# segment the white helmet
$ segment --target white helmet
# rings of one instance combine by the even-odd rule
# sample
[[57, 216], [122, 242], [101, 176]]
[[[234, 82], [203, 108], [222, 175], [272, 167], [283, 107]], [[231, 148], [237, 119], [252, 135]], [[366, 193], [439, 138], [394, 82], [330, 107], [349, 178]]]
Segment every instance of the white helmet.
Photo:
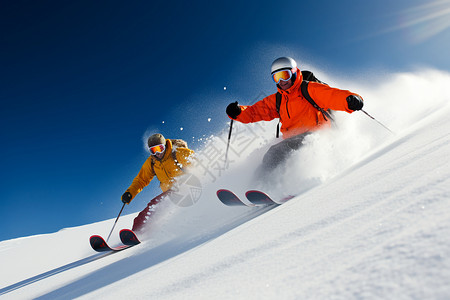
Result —
[[275, 72], [277, 72], [281, 70], [290, 70], [295, 69], [297, 68], [297, 64], [295, 60], [293, 58], [287, 57], [279, 57], [281, 58], [277, 58], [272, 64], [271, 68], [271, 72], [272, 76]]

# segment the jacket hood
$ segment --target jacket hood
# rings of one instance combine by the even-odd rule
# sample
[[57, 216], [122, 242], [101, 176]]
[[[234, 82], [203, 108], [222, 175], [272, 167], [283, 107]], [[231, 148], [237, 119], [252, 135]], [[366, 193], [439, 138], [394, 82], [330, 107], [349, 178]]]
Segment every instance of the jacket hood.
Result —
[[165, 143], [166, 150], [165, 148], [164, 156], [160, 159], [159, 159], [155, 156], [151, 155], [151, 158], [157, 161], [163, 161], [170, 157], [173, 149], [173, 147], [172, 143], [170, 139], [166, 139], [166, 145]]
[[300, 86], [300, 85], [303, 80], [303, 76], [300, 70], [297, 67], [296, 71], [297, 69], [296, 73], [297, 75], [293, 84], [290, 88], [286, 90], [282, 90], [277, 83], [277, 87], [279, 93], [283, 94], [287, 93], [288, 94], [295, 90], [297, 90]]
[[164, 155], [163, 160], [166, 159], [167, 159], [167, 157], [171, 156], [171, 155], [173, 148], [172, 141], [169, 139], [167, 139], [166, 142], [166, 149]]

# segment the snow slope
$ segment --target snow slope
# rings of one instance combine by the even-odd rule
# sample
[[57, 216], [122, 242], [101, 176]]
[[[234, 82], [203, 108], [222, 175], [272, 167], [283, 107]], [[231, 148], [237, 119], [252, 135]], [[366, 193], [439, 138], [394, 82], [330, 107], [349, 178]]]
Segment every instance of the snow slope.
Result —
[[[292, 192], [303, 192], [286, 204], [271, 209], [224, 207], [214, 197], [213, 191], [220, 185], [241, 182], [244, 189], [249, 187], [246, 161], [253, 159], [254, 153], [241, 160], [221, 178], [205, 187], [202, 198], [197, 204], [183, 209], [172, 204], [140, 246], [112, 255], [96, 254], [89, 247], [88, 238], [93, 232], [107, 236], [113, 220], [67, 229], [54, 233], [0, 242], [0, 298], [11, 299], [95, 299], [102, 298], [161, 299], [210, 298], [229, 299], [446, 299], [450, 298], [450, 164], [448, 158], [450, 151], [450, 95], [445, 89], [450, 83], [450, 74], [430, 70], [428, 74], [399, 74], [387, 83], [380, 83], [372, 89], [361, 85], [351, 88], [365, 95], [368, 111], [382, 118], [397, 134], [393, 136], [361, 113], [341, 117], [339, 131], [316, 135], [279, 175], [280, 179], [266, 186], [272, 194], [281, 193], [279, 185]], [[118, 228], [130, 227], [134, 214], [120, 218]], [[115, 234], [111, 242], [118, 242]], [[235, 178], [243, 172], [245, 177]]]

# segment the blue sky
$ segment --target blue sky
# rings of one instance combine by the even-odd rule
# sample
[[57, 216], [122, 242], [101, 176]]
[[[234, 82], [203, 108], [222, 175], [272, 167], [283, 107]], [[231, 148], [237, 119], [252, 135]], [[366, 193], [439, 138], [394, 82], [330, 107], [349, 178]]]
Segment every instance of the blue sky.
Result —
[[[430, 67], [450, 71], [448, 55], [450, 43], [449, 16], [450, 1], [385, 0], [377, 1], [245, 1], [224, 1], [220, 3], [197, 1], [191, 3], [136, 1], [114, 1], [2, 1], [0, 5], [0, 112], [1, 162], [0, 240], [56, 231], [62, 228], [80, 225], [115, 217], [121, 206], [120, 197], [129, 185], [147, 156], [142, 143], [143, 133], [159, 131], [169, 137], [186, 139], [195, 149], [196, 139], [223, 129], [228, 119], [223, 111], [230, 101], [248, 102], [261, 92], [273, 93], [275, 88], [269, 76], [270, 63], [279, 56], [292, 55], [297, 61], [347, 73], [384, 69], [406, 71], [419, 67]], [[158, 193], [157, 184], [152, 183], [148, 190], [127, 207], [128, 213], [142, 209], [150, 198]]]

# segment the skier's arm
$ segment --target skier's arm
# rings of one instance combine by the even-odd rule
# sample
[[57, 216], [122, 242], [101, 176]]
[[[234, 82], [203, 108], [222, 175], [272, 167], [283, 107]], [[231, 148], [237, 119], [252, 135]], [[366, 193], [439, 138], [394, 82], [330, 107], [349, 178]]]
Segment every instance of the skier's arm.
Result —
[[150, 159], [149, 157], [143, 165], [140, 171], [133, 181], [129, 188], [127, 190], [131, 195], [132, 196], [130, 200], [130, 201], [149, 184], [155, 175], [154, 171], [152, 170], [151, 163], [151, 158]]
[[270, 121], [274, 119], [279, 117], [279, 116], [276, 110], [276, 98], [275, 93], [269, 96], [250, 106], [239, 106], [241, 111], [234, 120], [244, 123], [251, 123], [261, 121]]
[[347, 90], [343, 90], [336, 88], [331, 87], [327, 85], [314, 82], [310, 82], [308, 85], [308, 91], [310, 95], [315, 102], [321, 107], [325, 110], [329, 109], [336, 110], [345, 111], [351, 113], [355, 110], [357, 110], [352, 107], [347, 98], [352, 95], [357, 98], [350, 97], [351, 100], [356, 99], [361, 102], [360, 106], [362, 109], [363, 102], [362, 97], [357, 94]]

